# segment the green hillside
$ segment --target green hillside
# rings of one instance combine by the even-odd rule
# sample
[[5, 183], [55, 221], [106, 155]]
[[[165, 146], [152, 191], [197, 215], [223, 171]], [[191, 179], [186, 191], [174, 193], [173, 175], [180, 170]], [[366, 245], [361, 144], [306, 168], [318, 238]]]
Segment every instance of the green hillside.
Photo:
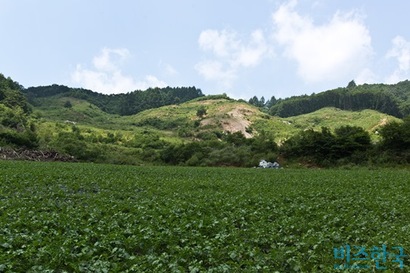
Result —
[[323, 128], [327, 128], [333, 133], [343, 126], [350, 126], [360, 128], [369, 135], [369, 139], [374, 143], [379, 143], [382, 139], [380, 133], [387, 124], [401, 123], [400, 119], [374, 110], [348, 111], [335, 108], [324, 108], [311, 113], [293, 117], [283, 118], [268, 115], [259, 108], [242, 101], [237, 101], [221, 96], [211, 96], [182, 103], [146, 110], [132, 116], [122, 116], [105, 113], [96, 106], [84, 100], [62, 97], [57, 99], [47, 107], [34, 107], [34, 114], [39, 116], [38, 133], [41, 145], [75, 155], [78, 159], [115, 163], [140, 164], [179, 164], [215, 166], [227, 165], [240, 166], [255, 166], [260, 159], [267, 158], [274, 160], [282, 151], [275, 144], [283, 145], [289, 139], [308, 130], [315, 130], [319, 135]]
[[[333, 130], [338, 127], [345, 125], [359, 126], [366, 130], [375, 138], [377, 129], [392, 121], [399, 121], [399, 119], [373, 110], [353, 111], [346, 111], [335, 108], [324, 108], [312, 113], [287, 118], [273, 117], [266, 114], [256, 107], [245, 102], [228, 99], [207, 99], [195, 100], [179, 104], [150, 109], [131, 116], [122, 116], [107, 114], [94, 105], [82, 100], [63, 97], [55, 99], [48, 107], [35, 107], [35, 113], [42, 117], [44, 121], [74, 122], [79, 127], [91, 127], [110, 130], [118, 130], [124, 133], [144, 128], [158, 133], [165, 138], [171, 136], [187, 141], [198, 139], [216, 138], [218, 133], [235, 132], [240, 132], [248, 138], [253, 137], [263, 131], [268, 132], [275, 137], [275, 141], [281, 141], [302, 130], [310, 129], [319, 130], [323, 127], [328, 127]], [[202, 108], [206, 109], [206, 114], [200, 118], [197, 114], [198, 110]], [[64, 107], [68, 100], [70, 107]]]
[[[274, 100], [271, 99], [267, 105], [270, 114], [285, 117], [295, 116], [303, 114], [310, 113], [325, 107], [335, 107], [344, 110], [350, 110], [354, 111], [370, 109], [391, 115], [401, 118], [410, 114], [410, 82], [406, 80], [393, 85], [381, 84], [366, 84], [357, 86], [352, 80], [346, 88], [339, 88], [310, 95], [296, 96], [284, 99]], [[260, 103], [257, 98], [251, 101], [255, 103]]]
[[[309, 113], [288, 117], [272, 116], [266, 113], [266, 108], [255, 106], [242, 100], [234, 100], [224, 95], [203, 96], [197, 88], [171, 88], [137, 91], [127, 94], [107, 96], [90, 91], [59, 86], [54, 86], [24, 89], [21, 85], [1, 75], [0, 84], [0, 145], [6, 147], [54, 151], [63, 155], [74, 156], [76, 160], [122, 164], [157, 164], [219, 166], [256, 166], [261, 159], [274, 160], [299, 149], [298, 146], [307, 141], [319, 149], [313, 149], [311, 153], [320, 150], [323, 155], [332, 154], [333, 165], [341, 158], [334, 153], [342, 154], [346, 144], [350, 150], [347, 156], [353, 156], [356, 148], [360, 147], [360, 153], [367, 152], [360, 157], [366, 160], [374, 154], [386, 152], [386, 162], [390, 159], [401, 162], [409, 162], [407, 146], [410, 141], [407, 119], [403, 124], [399, 118], [374, 110], [366, 109], [354, 111], [343, 110], [333, 107], [325, 107]], [[136, 114], [126, 115], [113, 111], [121, 99], [128, 98], [130, 94], [144, 98], [149, 109], [139, 108]], [[181, 91], [189, 92], [188, 96], [178, 95], [186, 99], [190, 96], [196, 97], [187, 101], [170, 104], [171, 97]], [[107, 110], [109, 100], [116, 103]], [[164, 106], [155, 107], [154, 101]], [[280, 105], [282, 100], [278, 100], [274, 105]]]
[[106, 113], [122, 115], [131, 115], [147, 109], [160, 107], [161, 106], [185, 102], [203, 96], [202, 91], [194, 87], [182, 87], [150, 88], [144, 91], [138, 90], [131, 92], [120, 94], [107, 95], [79, 88], [71, 88], [64, 86], [55, 84], [50, 86], [31, 87], [26, 89], [21, 90], [25, 95], [30, 103], [34, 106], [39, 107], [48, 107], [54, 103], [56, 99], [60, 99], [66, 97], [80, 99], [88, 102], [96, 106]]
[[[133, 116], [124, 118], [141, 126], [149, 126], [158, 129], [175, 131], [177, 129], [189, 128], [193, 134], [191, 135], [198, 137], [201, 133], [217, 131], [226, 132], [235, 132], [240, 131], [247, 137], [252, 137], [264, 131], [274, 135], [276, 141], [281, 141], [293, 135], [299, 131], [308, 129], [321, 130], [321, 127], [327, 127], [333, 130], [344, 125], [348, 125], [361, 127], [370, 133], [373, 137], [377, 138], [376, 131], [387, 123], [394, 121], [401, 122], [398, 118], [372, 110], [354, 111], [347, 111], [334, 108], [324, 108], [312, 113], [287, 118], [273, 117], [266, 114], [256, 107], [244, 102], [222, 99], [217, 100], [207, 100], [187, 102], [179, 105], [167, 106], [155, 109], [145, 111]], [[196, 117], [196, 112], [201, 107], [206, 107], [207, 115], [202, 118]]]
[[30, 148], [34, 148], [38, 145], [35, 133], [35, 124], [31, 116], [32, 110], [26, 99], [21, 92], [23, 88], [21, 85], [9, 78], [4, 77], [4, 75], [0, 74], [0, 148], [3, 146], [24, 146]]
[[367, 109], [359, 111], [348, 111], [335, 108], [323, 108], [312, 113], [287, 118], [283, 119], [288, 122], [296, 128], [303, 129], [303, 130], [310, 129], [319, 130], [323, 127], [327, 127], [332, 130], [345, 125], [358, 126], [369, 132], [375, 138], [379, 129], [383, 126], [394, 121], [400, 122], [400, 119], [374, 110]]

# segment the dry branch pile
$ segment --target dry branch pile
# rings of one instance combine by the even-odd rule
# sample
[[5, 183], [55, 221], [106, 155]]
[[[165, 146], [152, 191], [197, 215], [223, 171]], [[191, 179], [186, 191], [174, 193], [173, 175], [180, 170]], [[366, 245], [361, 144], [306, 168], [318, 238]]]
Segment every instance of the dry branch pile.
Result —
[[74, 157], [67, 155], [61, 154], [55, 151], [46, 151], [34, 150], [20, 149], [14, 150], [16, 149], [0, 147], [0, 159], [7, 160], [18, 160], [41, 161], [56, 161], [71, 162], [76, 161]]

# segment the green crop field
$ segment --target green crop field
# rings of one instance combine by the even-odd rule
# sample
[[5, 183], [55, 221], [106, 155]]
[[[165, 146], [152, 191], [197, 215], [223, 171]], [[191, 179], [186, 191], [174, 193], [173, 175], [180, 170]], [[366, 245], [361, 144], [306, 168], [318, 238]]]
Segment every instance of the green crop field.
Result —
[[[397, 257], [401, 247], [405, 255], [410, 255], [410, 170], [277, 170], [222, 168], [142, 167], [92, 164], [0, 161], [0, 272], [408, 272], [410, 257]], [[377, 260], [376, 250], [384, 249], [385, 259]], [[337, 269], [347, 263], [361, 269]], [[351, 256], [347, 256], [347, 246], [351, 247]], [[355, 261], [354, 258], [367, 258], [367, 261]], [[346, 252], [339, 251], [344, 246]], [[358, 255], [361, 246], [362, 256]]]

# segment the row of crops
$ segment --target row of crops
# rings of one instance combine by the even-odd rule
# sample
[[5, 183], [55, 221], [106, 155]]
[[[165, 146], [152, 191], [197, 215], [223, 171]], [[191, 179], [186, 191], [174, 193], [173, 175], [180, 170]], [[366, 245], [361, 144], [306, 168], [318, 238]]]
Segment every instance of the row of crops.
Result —
[[[142, 167], [71, 163], [47, 163], [0, 161], [0, 272], [302, 272], [405, 272], [409, 265], [410, 243], [410, 170], [263, 170], [259, 169]], [[384, 249], [385, 257], [375, 255], [376, 248]]]

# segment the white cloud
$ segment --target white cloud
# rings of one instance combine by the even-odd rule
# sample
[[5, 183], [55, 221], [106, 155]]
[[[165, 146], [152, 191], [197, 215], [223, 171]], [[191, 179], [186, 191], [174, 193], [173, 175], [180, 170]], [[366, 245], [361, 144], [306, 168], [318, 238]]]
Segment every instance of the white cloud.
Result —
[[219, 57], [229, 57], [232, 51], [236, 51], [239, 45], [239, 42], [236, 36], [237, 36], [235, 32], [226, 30], [221, 31], [215, 30], [206, 30], [201, 33], [198, 41], [201, 48], [205, 51], [209, 50], [214, 52], [215, 55]]
[[285, 47], [285, 56], [296, 61], [298, 65], [298, 74], [307, 82], [313, 83], [331, 80], [343, 79], [348, 76], [353, 77], [357, 75], [365, 66], [372, 54], [371, 39], [368, 30], [361, 20], [359, 15], [354, 12], [342, 14], [338, 11], [327, 24], [319, 25], [315, 25], [311, 18], [302, 16], [295, 11], [298, 1], [291, 1], [283, 5], [273, 14], [273, 20], [275, 27], [275, 31], [274, 35], [277, 41]]
[[237, 79], [241, 68], [255, 67], [265, 58], [273, 55], [265, 38], [262, 30], [255, 30], [251, 35], [249, 41], [244, 41], [238, 37], [238, 33], [232, 30], [206, 30], [201, 33], [198, 40], [199, 46], [203, 51], [212, 53], [210, 58], [198, 63], [195, 67], [199, 74], [203, 76], [207, 80], [214, 81], [225, 88], [231, 88], [235, 79]]
[[103, 48], [98, 56], [93, 57], [93, 64], [96, 69], [109, 72], [118, 70], [122, 63], [130, 56], [130, 51], [129, 53], [128, 49], [123, 48], [117, 49]]
[[164, 87], [168, 85], [152, 75], [147, 75], [141, 80], [136, 80], [132, 77], [123, 74], [121, 67], [123, 64], [131, 55], [128, 49], [122, 48], [116, 49], [104, 48], [98, 55], [93, 58], [93, 69], [88, 69], [81, 65], [76, 65], [76, 70], [72, 73], [71, 78], [73, 82], [87, 89], [108, 94], [129, 92], [135, 90], [145, 90], [150, 87]]
[[172, 65], [165, 63], [160, 62], [160, 66], [164, 71], [166, 75], [171, 76], [175, 76], [179, 74], [179, 73]]
[[231, 88], [234, 80], [236, 79], [236, 71], [231, 68], [226, 68], [222, 62], [213, 60], [207, 60], [209, 61], [204, 61], [197, 64], [194, 68], [207, 80], [216, 81], [224, 88]]
[[241, 45], [238, 52], [236, 52], [236, 56], [234, 56], [234, 60], [236, 65], [246, 67], [250, 67], [258, 65], [264, 57], [269, 56], [273, 56], [273, 51], [269, 47], [265, 39], [263, 32], [260, 30], [255, 30], [251, 35], [251, 39], [248, 45]]
[[394, 58], [398, 61], [398, 66], [396, 70], [387, 78], [387, 83], [396, 83], [403, 80], [410, 78], [410, 43], [401, 36], [397, 36], [392, 40], [393, 46], [387, 54], [386, 57], [389, 58]]
[[369, 84], [376, 83], [377, 81], [377, 77], [375, 73], [369, 68], [365, 68], [356, 76], [355, 80], [356, 84], [365, 84], [365, 83]]
[[152, 88], [156, 87], [163, 88], [167, 86], [168, 84], [165, 82], [152, 75], [146, 75], [142, 81], [140, 81], [136, 82], [137, 89], [136, 87], [135, 89], [141, 90], [145, 90], [151, 87]]

